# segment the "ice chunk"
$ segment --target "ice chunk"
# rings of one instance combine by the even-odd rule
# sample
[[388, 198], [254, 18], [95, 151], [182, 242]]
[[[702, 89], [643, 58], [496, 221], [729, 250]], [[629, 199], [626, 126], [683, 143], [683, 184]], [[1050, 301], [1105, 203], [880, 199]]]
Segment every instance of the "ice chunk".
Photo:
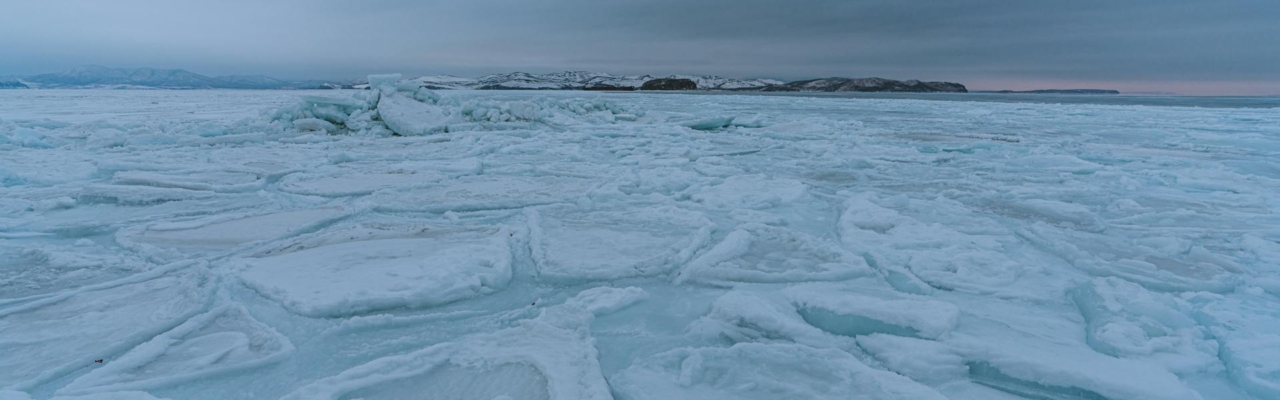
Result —
[[304, 315], [321, 317], [347, 315], [383, 309], [433, 306], [491, 293], [505, 288], [512, 274], [509, 233], [501, 229], [484, 227], [472, 228], [417, 227], [410, 229], [371, 233], [360, 229], [333, 232], [317, 237], [304, 238], [266, 256], [244, 259], [240, 277], [245, 283], [265, 296], [279, 301], [290, 310]]
[[39, 131], [33, 129], [19, 128], [4, 135], [4, 132], [0, 132], [0, 144], [11, 144], [18, 147], [33, 148], [50, 148], [55, 147], [47, 136]]
[[961, 249], [921, 251], [910, 260], [907, 266], [916, 276], [934, 286], [980, 293], [993, 292], [999, 287], [1009, 285], [1016, 281], [1024, 272], [1021, 265], [996, 251]]
[[96, 245], [82, 246], [66, 246], [30, 243], [23, 245], [0, 245], [0, 305], [54, 294], [61, 291], [114, 280], [153, 268], [150, 264], [128, 254], [115, 253], [116, 249]]
[[242, 305], [219, 307], [158, 336], [79, 378], [58, 392], [69, 394], [94, 393], [130, 389], [148, 389], [180, 384], [187, 381], [249, 369], [281, 361], [295, 350], [289, 340], [271, 328], [254, 319]]
[[857, 337], [857, 344], [892, 371], [896, 372], [915, 380], [928, 383], [939, 383], [967, 378], [968, 369], [963, 359], [946, 345], [938, 342], [908, 337], [877, 333]]
[[732, 342], [749, 342], [785, 339], [813, 347], [836, 347], [842, 345], [853, 345], [852, 341], [831, 335], [805, 322], [796, 310], [796, 306], [780, 296], [770, 293], [735, 289], [717, 298], [713, 304], [709, 313], [695, 322], [690, 328], [691, 332], [710, 339], [722, 340], [727, 339]]
[[752, 209], [763, 209], [787, 204], [801, 200], [807, 196], [807, 187], [799, 181], [790, 179], [771, 179], [761, 175], [741, 175], [727, 178], [720, 184], [705, 188], [690, 197], [694, 200], [715, 207], [733, 209], [743, 208]]
[[300, 96], [301, 100], [307, 103], [318, 105], [333, 105], [351, 109], [363, 109], [368, 107], [367, 103], [358, 99], [349, 96], [345, 97], [336, 97], [312, 95], [305, 95]]
[[595, 288], [583, 292], [560, 305], [543, 309], [541, 314], [512, 327], [494, 332], [469, 335], [454, 341], [438, 344], [407, 354], [381, 358], [348, 370], [338, 375], [313, 382], [286, 396], [282, 400], [357, 398], [363, 396], [373, 399], [396, 399], [430, 393], [433, 398], [493, 399], [503, 397], [527, 399], [570, 400], [611, 400], [610, 388], [601, 373], [596, 350], [588, 328], [595, 314], [642, 299], [644, 293], [638, 289]]
[[723, 295], [714, 302], [711, 312], [696, 322], [690, 330], [703, 336], [727, 339], [736, 342], [788, 340], [814, 347], [840, 347], [853, 345], [852, 337], [879, 334], [889, 334], [933, 339], [941, 337], [954, 328], [958, 318], [958, 309], [947, 303], [910, 296], [886, 290], [861, 287], [857, 289], [843, 288], [835, 284], [816, 283], [792, 286], [777, 293], [758, 289], [751, 290], [737, 289]]
[[395, 74], [382, 74], [368, 75], [367, 80], [369, 84], [370, 88], [382, 91], [385, 94], [390, 94], [395, 91], [396, 83], [401, 79], [402, 75], [397, 73]]
[[427, 104], [398, 94], [385, 95], [379, 100], [377, 110], [383, 122], [394, 132], [402, 136], [418, 136], [444, 132], [451, 120], [444, 108], [434, 105]]
[[711, 130], [729, 127], [734, 122], [734, 117], [730, 116], [725, 117], [709, 117], [696, 119], [681, 123], [682, 126], [697, 130]]
[[845, 280], [874, 274], [863, 258], [804, 234], [784, 228], [758, 224], [743, 224], [719, 243], [686, 265], [675, 279], [676, 284], [688, 281], [726, 285], [738, 282], [792, 282]]
[[213, 288], [213, 278], [204, 267], [179, 262], [164, 268], [111, 282], [86, 287], [67, 293], [34, 301], [0, 310], [0, 348], [5, 348], [5, 357], [0, 357], [0, 385], [20, 389], [31, 388], [78, 369], [93, 365], [95, 360], [106, 359], [178, 325], [204, 309]]
[[985, 362], [971, 362], [966, 364], [971, 379], [976, 383], [1019, 396], [1034, 399], [1059, 400], [1110, 400], [1102, 395], [1090, 390], [1077, 387], [1066, 387], [1043, 383], [1038, 380], [1028, 380], [1012, 377]]
[[1202, 400], [1201, 396], [1179, 380], [1177, 376], [1151, 363], [1107, 356], [1089, 351], [1085, 348], [1005, 336], [1000, 339], [965, 336], [947, 340], [966, 361], [971, 380], [996, 389], [1031, 398], [1097, 400]]
[[880, 297], [806, 287], [800, 287], [787, 291], [791, 300], [805, 321], [825, 331], [846, 336], [856, 336], [880, 333], [929, 339], [937, 339], [955, 327], [958, 321], [959, 309], [950, 303], [922, 298], [907, 297], [900, 295]]
[[834, 349], [818, 349], [792, 344], [740, 343], [728, 348], [687, 348], [674, 350], [643, 359], [609, 379], [617, 398], [624, 400], [665, 399], [844, 399], [885, 400], [942, 400], [946, 398], [933, 390], [894, 373], [870, 368], [848, 353]]
[[695, 251], [708, 244], [713, 226], [710, 220], [698, 213], [667, 206], [613, 211], [585, 211], [573, 206], [554, 206], [528, 210], [531, 230], [530, 244], [533, 257], [541, 277], [559, 280], [594, 279], [615, 279], [665, 273], [683, 264], [693, 257]]
[[1238, 385], [1250, 393], [1261, 398], [1274, 398], [1280, 395], [1280, 361], [1280, 334], [1251, 336], [1243, 335], [1232, 337], [1224, 342], [1221, 354], [1222, 360], [1231, 375]]
[[1222, 345], [1218, 354], [1234, 382], [1248, 392], [1260, 398], [1280, 398], [1280, 312], [1273, 298], [1258, 294], [1238, 293], [1227, 297], [1202, 294], [1189, 299], [1197, 308], [1194, 317], [1211, 331]]
[[1203, 257], [1207, 252], [1190, 247], [1171, 250], [1159, 237], [1125, 238], [1068, 230], [1042, 225], [1036, 225], [1018, 233], [1023, 237], [1048, 252], [1065, 260], [1077, 268], [1098, 276], [1113, 276], [1137, 283], [1150, 290], [1163, 291], [1206, 291], [1222, 293], [1230, 291], [1240, 284], [1240, 278], [1231, 272], [1231, 264], [1212, 257]]
[[929, 288], [921, 286], [917, 279], [939, 288], [990, 294], [1014, 283], [1026, 272], [1024, 266], [1010, 259], [1000, 238], [960, 232], [943, 225], [926, 223], [876, 203], [873, 196], [860, 195], [849, 199], [839, 221], [840, 237], [845, 246], [857, 249], [874, 260], [877, 268], [889, 283], [899, 290], [914, 293], [929, 293]]
[[1114, 356], [1145, 359], [1164, 364], [1174, 371], [1188, 373], [1210, 369], [1218, 363], [1218, 345], [1208, 337], [1207, 332], [1190, 316], [1191, 310], [1187, 304], [1170, 295], [1149, 292], [1139, 285], [1116, 278], [1097, 278], [1070, 292], [1087, 323], [1086, 341], [1094, 350]]
[[648, 293], [637, 287], [616, 288], [610, 287], [598, 287], [580, 292], [565, 302], [566, 305], [579, 307], [595, 315], [600, 315], [612, 313], [643, 300], [648, 297]]
[[318, 118], [304, 118], [293, 121], [293, 126], [302, 131], [320, 131], [332, 133], [338, 131], [338, 127], [332, 123]]

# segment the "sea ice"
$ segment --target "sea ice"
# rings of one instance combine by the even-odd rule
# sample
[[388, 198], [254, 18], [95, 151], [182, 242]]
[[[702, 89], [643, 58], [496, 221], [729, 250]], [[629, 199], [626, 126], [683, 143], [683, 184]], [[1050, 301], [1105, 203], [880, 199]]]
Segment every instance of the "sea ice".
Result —
[[530, 244], [533, 257], [541, 277], [554, 280], [615, 279], [663, 274], [687, 262], [699, 248], [708, 244], [714, 224], [701, 214], [672, 207], [633, 207], [621, 210], [582, 210], [574, 206], [528, 208], [531, 231]]
[[6, 349], [4, 357], [0, 358], [0, 385], [18, 389], [29, 389], [79, 369], [92, 366], [96, 360], [108, 358], [180, 324], [206, 307], [212, 290], [214, 277], [202, 266], [187, 262], [172, 265], [146, 273], [68, 291], [60, 295], [42, 298], [27, 303], [0, 309], [0, 348]]
[[933, 98], [441, 90], [432, 81], [373, 76], [368, 91], [0, 91], [0, 399], [395, 399], [421, 397], [470, 399], [827, 398], [991, 400], [1259, 400], [1280, 398], [1280, 142], [1280, 116], [1272, 108], [1194, 107], [1040, 103], [1030, 96], [978, 102]]
[[941, 400], [947, 398], [927, 387], [891, 372], [870, 368], [851, 355], [835, 349], [816, 349], [794, 344], [769, 344], [743, 343], [727, 348], [685, 348], [659, 354], [640, 361], [609, 380], [619, 398], [629, 400], [654, 399], [821, 399], [838, 398], [861, 399]]
[[686, 265], [675, 279], [676, 284], [688, 281], [718, 284], [731, 284], [737, 282], [792, 282], [845, 280], [873, 274], [863, 258], [815, 238], [789, 229], [760, 224], [743, 224], [717, 244]]
[[309, 316], [341, 316], [382, 309], [434, 306], [490, 293], [503, 289], [512, 278], [511, 251], [506, 230], [496, 227], [460, 228], [456, 227], [414, 226], [388, 229], [382, 227], [358, 228], [301, 238], [278, 250], [262, 256], [243, 259], [239, 275], [246, 284], [263, 295], [280, 301], [291, 310]]
[[243, 306], [231, 305], [218, 307], [148, 341], [72, 382], [59, 392], [70, 393], [94, 393], [167, 386], [208, 376], [233, 372], [284, 360], [295, 350], [287, 338], [253, 318]]

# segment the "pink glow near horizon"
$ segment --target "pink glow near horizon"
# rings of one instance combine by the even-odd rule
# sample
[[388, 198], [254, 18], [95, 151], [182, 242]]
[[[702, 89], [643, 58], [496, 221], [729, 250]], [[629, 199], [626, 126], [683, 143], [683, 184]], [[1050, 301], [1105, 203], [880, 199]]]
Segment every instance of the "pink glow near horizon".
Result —
[[1147, 93], [1168, 93], [1180, 95], [1219, 96], [1280, 96], [1280, 82], [1234, 81], [1142, 81], [1138, 82], [1124, 81], [1080, 80], [1024, 80], [1014, 81], [991, 79], [969, 79], [961, 82], [970, 90], [1025, 90], [1048, 89], [1110, 89], [1132, 94]]

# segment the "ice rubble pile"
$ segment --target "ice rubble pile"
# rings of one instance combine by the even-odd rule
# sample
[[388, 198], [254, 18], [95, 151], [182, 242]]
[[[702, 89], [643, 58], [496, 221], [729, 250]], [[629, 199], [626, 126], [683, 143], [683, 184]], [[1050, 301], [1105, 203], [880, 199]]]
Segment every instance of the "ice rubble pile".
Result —
[[107, 121], [73, 124], [42, 120], [0, 120], [0, 399], [105, 398], [400, 399], [428, 393], [438, 398], [519, 399], [850, 399], [1256, 400], [1280, 398], [1280, 156], [1280, 117], [1271, 110], [1049, 105], [817, 98], [616, 94], [585, 101], [566, 93], [449, 93], [446, 97], [386, 75], [373, 88], [343, 97], [314, 97], [248, 120], [166, 119], [135, 124]]
[[300, 104], [278, 110], [272, 116], [274, 120], [289, 121], [298, 130], [378, 135], [420, 136], [436, 133], [483, 130], [527, 129], [539, 124], [554, 126], [584, 122], [601, 123], [636, 120], [643, 112], [630, 110], [605, 101], [536, 99], [517, 101], [495, 101], [483, 99], [460, 100], [456, 97], [443, 97], [416, 80], [401, 80], [399, 74], [369, 76], [370, 89], [348, 97], [303, 96]]

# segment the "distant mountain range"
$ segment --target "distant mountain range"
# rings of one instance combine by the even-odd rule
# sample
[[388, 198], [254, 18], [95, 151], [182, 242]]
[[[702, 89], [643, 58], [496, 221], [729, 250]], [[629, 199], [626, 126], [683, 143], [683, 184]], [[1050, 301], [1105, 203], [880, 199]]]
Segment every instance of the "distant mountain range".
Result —
[[[424, 86], [433, 89], [524, 90], [636, 90], [644, 88], [646, 82], [658, 80], [673, 81], [689, 80], [696, 85], [696, 90], [822, 92], [968, 92], [962, 84], [947, 82], [924, 82], [916, 80], [901, 81], [879, 78], [852, 79], [848, 78], [828, 78], [788, 82], [771, 79], [739, 79], [713, 76], [675, 75], [659, 77], [648, 75], [615, 76], [605, 73], [578, 71], [568, 71], [548, 74], [532, 74], [520, 72], [490, 75], [473, 79], [444, 75], [425, 76], [414, 79]], [[660, 85], [664, 87], [684, 87], [680, 86]]]
[[153, 88], [176, 89], [320, 89], [350, 87], [361, 82], [355, 81], [347, 82], [323, 81], [319, 80], [287, 81], [259, 75], [245, 76], [223, 76], [211, 77], [180, 69], [162, 69], [144, 68], [128, 69], [97, 66], [83, 66], [65, 72], [42, 74], [23, 78], [0, 81], [0, 88]]
[[638, 90], [646, 82], [657, 79], [687, 79], [697, 83], [697, 90], [741, 90], [760, 89], [773, 85], [780, 85], [785, 82], [771, 79], [738, 79], [715, 76], [674, 75], [662, 77], [657, 77], [650, 75], [639, 75], [617, 76], [605, 73], [581, 71], [566, 71], [546, 74], [534, 74], [519, 72], [489, 75], [474, 79], [445, 75], [423, 76], [415, 79], [428, 88], [437, 89], [521, 90]]
[[[439, 90], [467, 89], [482, 90], [655, 90], [684, 90], [693, 86], [697, 90], [818, 92], [967, 92], [962, 84], [946, 82], [901, 81], [879, 78], [850, 79], [838, 77], [787, 82], [771, 79], [739, 79], [714, 76], [676, 75], [665, 76], [639, 75], [618, 76], [605, 73], [581, 71], [566, 71], [557, 73], [535, 74], [520, 72], [487, 75], [477, 78], [466, 78], [449, 75], [432, 75], [412, 78], [422, 86]], [[0, 78], [0, 89], [47, 88], [90, 88], [231, 89], [330, 89], [367, 87], [366, 81], [328, 81], [316, 80], [290, 81], [259, 75], [207, 76], [180, 69], [161, 69], [145, 68], [127, 69], [98, 66], [84, 66], [64, 72], [17, 78]], [[651, 81], [656, 83], [645, 87]]]
[[950, 82], [926, 82], [915, 80], [900, 81], [881, 78], [866, 78], [856, 79], [834, 77], [827, 78], [797, 81], [784, 84], [767, 86], [761, 90], [766, 91], [832, 92], [933, 92], [966, 93], [967, 89], [964, 85]]

